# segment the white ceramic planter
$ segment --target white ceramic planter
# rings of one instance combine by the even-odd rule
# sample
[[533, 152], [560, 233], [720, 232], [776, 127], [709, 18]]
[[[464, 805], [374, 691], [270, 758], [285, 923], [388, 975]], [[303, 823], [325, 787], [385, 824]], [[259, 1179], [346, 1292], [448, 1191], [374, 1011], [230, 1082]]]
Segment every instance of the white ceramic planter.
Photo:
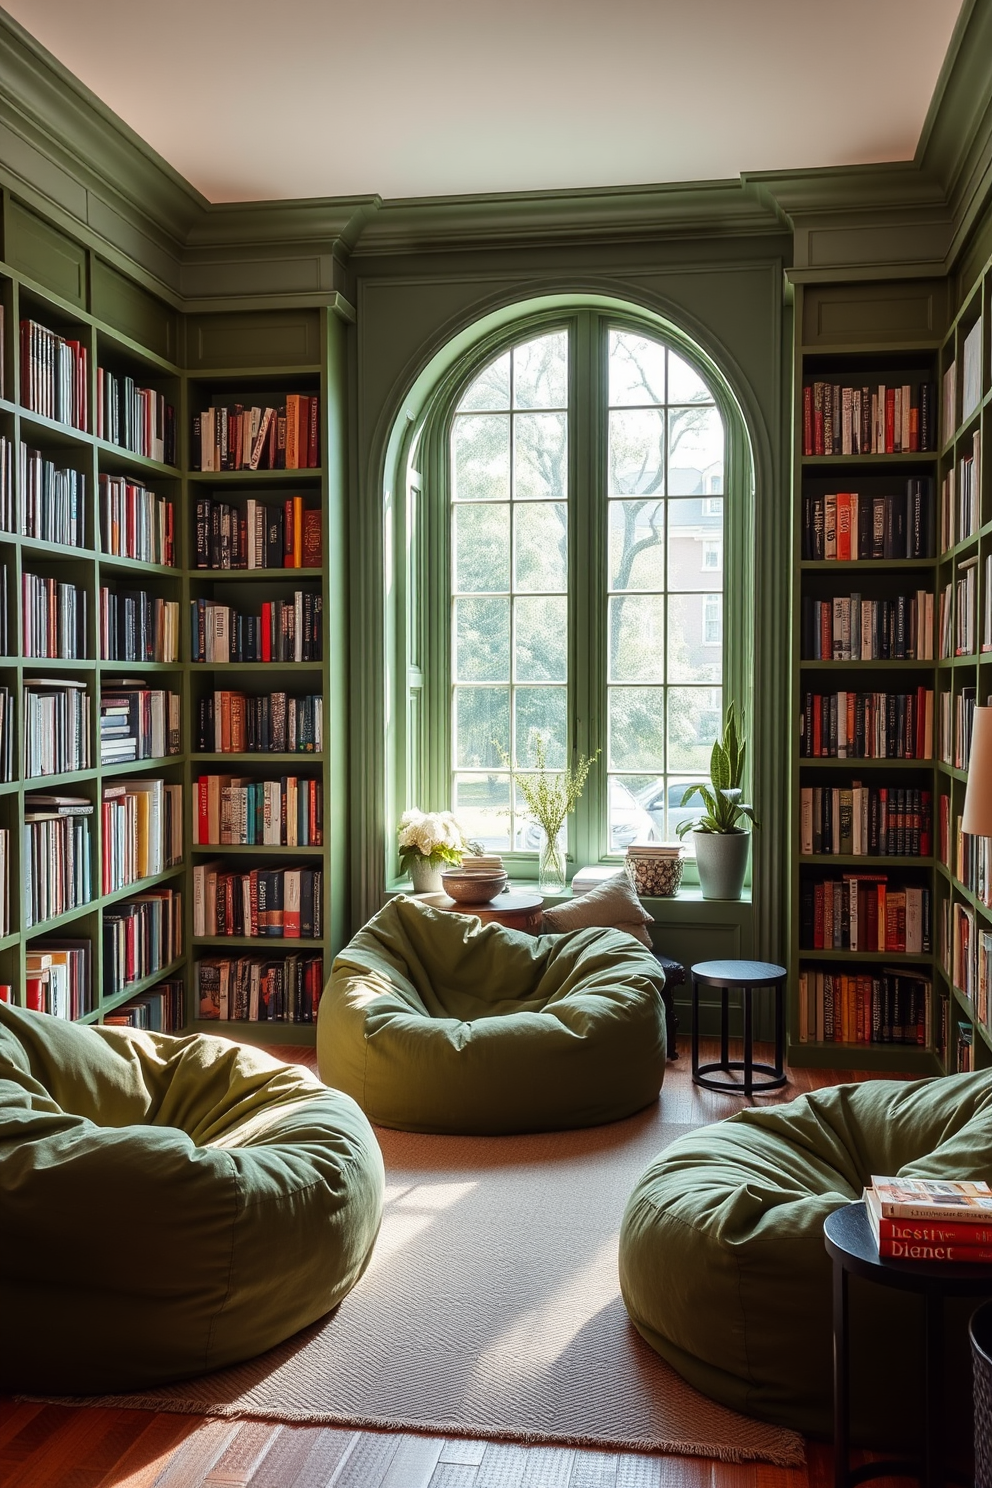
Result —
[[747, 868], [751, 834], [745, 832], [733, 833], [706, 833], [694, 831], [692, 835], [695, 846], [698, 872], [703, 899], [740, 900]]

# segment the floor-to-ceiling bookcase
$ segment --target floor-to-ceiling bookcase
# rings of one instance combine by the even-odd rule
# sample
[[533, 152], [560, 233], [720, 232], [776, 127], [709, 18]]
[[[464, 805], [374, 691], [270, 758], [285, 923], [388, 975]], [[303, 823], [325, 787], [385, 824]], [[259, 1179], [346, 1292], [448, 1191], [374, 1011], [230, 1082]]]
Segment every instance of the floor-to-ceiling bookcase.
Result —
[[[70, 1014], [101, 1022], [164, 982], [182, 987], [177, 1026], [262, 1036], [268, 1041], [307, 1037], [307, 1019], [323, 976], [309, 977], [306, 997], [265, 998], [278, 981], [262, 981], [261, 1020], [200, 1018], [198, 962], [227, 957], [283, 965], [291, 955], [327, 963], [346, 933], [345, 816], [344, 331], [343, 302], [294, 308], [182, 313], [10, 198], [5, 197], [0, 292], [3, 309], [0, 469], [9, 488], [9, 530], [0, 530], [0, 568], [5, 576], [0, 685], [9, 699], [10, 778], [0, 780], [0, 831], [6, 832], [5, 916], [0, 923], [0, 980], [21, 1005], [39, 952], [62, 941], [86, 947], [88, 991]], [[230, 875], [300, 869], [318, 895], [309, 936], [286, 938], [273, 914], [264, 933], [219, 934], [194, 922], [194, 871], [210, 860]], [[298, 394], [312, 400], [314, 456], [295, 467], [204, 470], [193, 421], [208, 408], [283, 406]], [[253, 787], [264, 780], [307, 792], [308, 810], [275, 841], [197, 843], [200, 780], [213, 774]], [[283, 566], [231, 568], [229, 552], [197, 552], [197, 515], [205, 501], [243, 518], [249, 501], [268, 513], [309, 512], [309, 563], [287, 538]], [[223, 692], [251, 701], [269, 693], [301, 700], [292, 748], [232, 748], [204, 732], [204, 705]], [[194, 659], [196, 601], [258, 621], [273, 619], [271, 659]], [[126, 915], [162, 913], [149, 899], [169, 894], [169, 957], [149, 972], [113, 977]], [[136, 759], [113, 754], [114, 713], [148, 706], [156, 693], [155, 754]], [[172, 787], [182, 791], [181, 831], [172, 831], [171, 853], [149, 874], [148, 813], [172, 802]], [[70, 708], [79, 758], [52, 771], [44, 724]], [[135, 557], [122, 551], [116, 515], [141, 508]], [[141, 409], [134, 423], [109, 419], [107, 397], [113, 386]], [[61, 899], [30, 910], [32, 877], [51, 875]], [[56, 488], [69, 531], [47, 527]], [[69, 392], [54, 402], [46, 389], [62, 373]], [[305, 617], [307, 640], [303, 653], [291, 637]], [[104, 867], [116, 858], [119, 886], [108, 886]], [[22, 356], [21, 322], [42, 328], [31, 332]], [[36, 508], [39, 482], [48, 492], [40, 519]], [[66, 818], [74, 857], [67, 874]]]

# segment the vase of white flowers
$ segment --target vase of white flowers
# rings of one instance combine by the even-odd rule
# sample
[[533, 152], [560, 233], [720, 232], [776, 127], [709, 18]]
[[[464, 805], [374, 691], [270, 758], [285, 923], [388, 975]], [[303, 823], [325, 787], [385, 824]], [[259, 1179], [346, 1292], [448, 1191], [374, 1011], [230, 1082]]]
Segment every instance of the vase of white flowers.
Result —
[[460, 864], [467, 845], [463, 832], [452, 814], [445, 812], [424, 813], [414, 807], [403, 814], [399, 828], [399, 845], [401, 868], [410, 874], [414, 893], [440, 892], [442, 888], [441, 872], [444, 867]]

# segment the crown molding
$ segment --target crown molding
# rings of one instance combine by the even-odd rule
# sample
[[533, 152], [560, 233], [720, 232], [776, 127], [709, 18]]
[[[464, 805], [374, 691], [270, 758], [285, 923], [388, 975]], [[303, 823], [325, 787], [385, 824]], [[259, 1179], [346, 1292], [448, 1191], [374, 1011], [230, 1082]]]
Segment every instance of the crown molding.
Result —
[[724, 236], [778, 233], [782, 228], [774, 213], [747, 191], [739, 180], [564, 191], [534, 192], [386, 200], [368, 220], [354, 248], [355, 257], [471, 249], [529, 247], [581, 242], [638, 241], [716, 234]]

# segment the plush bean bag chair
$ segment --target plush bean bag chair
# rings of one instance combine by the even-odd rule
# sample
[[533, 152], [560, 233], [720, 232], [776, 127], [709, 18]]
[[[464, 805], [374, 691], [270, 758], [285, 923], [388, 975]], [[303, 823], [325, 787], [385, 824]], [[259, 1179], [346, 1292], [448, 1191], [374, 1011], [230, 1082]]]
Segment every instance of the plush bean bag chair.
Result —
[[384, 1182], [381, 1154], [365, 1116], [347, 1096], [324, 1087], [311, 1074], [224, 1039], [202, 1036], [178, 1037], [85, 1027], [0, 1004], [0, 1232], [2, 1236], [0, 1390], [83, 1394], [137, 1389], [227, 1366], [264, 1351], [324, 1314], [345, 1296], [367, 1264], [380, 1221]]
[[[747, 1110], [675, 1141], [645, 1170], [626, 1206], [620, 1237], [620, 1281], [626, 1308], [639, 1332], [682, 1376], [707, 1395], [746, 1414], [819, 1435], [832, 1434], [831, 1260], [824, 1247], [823, 1221], [832, 1210], [861, 1197], [873, 1174], [992, 1179], [992, 1071], [908, 1083], [878, 1080], [823, 1089], [781, 1106]], [[922, 1368], [922, 1311], [919, 1297], [850, 1278], [851, 1425], [862, 1442], [887, 1444], [918, 1426]], [[965, 1321], [975, 1302], [946, 1303], [949, 1399], [966, 1408], [972, 1394]]]
[[326, 1082], [350, 1093], [375, 1123], [408, 1130], [450, 1133], [503, 1133], [573, 1128], [612, 1121], [631, 1114], [657, 1098], [665, 1071], [664, 976], [653, 954], [624, 932], [604, 928], [535, 937], [458, 913], [435, 910], [410, 897], [398, 897], [385, 906], [336, 958], [318, 1013], [317, 1041], [319, 1069]]

